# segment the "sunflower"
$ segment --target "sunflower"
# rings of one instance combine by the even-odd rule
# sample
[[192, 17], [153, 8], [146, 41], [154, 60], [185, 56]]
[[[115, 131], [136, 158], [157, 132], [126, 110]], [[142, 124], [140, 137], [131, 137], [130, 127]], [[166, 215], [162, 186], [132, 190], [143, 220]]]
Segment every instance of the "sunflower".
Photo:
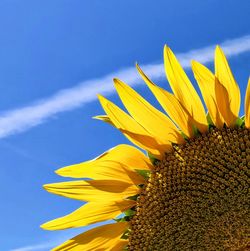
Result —
[[250, 80], [248, 84], [245, 100], [245, 116], [239, 118], [240, 100], [240, 90], [233, 76], [223, 51], [217, 46], [215, 52], [215, 74], [198, 62], [192, 61], [192, 69], [207, 109], [207, 113], [198, 94], [170, 48], [165, 45], [164, 52], [164, 62], [166, 75], [172, 89], [173, 93], [166, 91], [151, 81], [136, 64], [137, 70], [162, 107], [165, 112], [159, 111], [128, 85], [118, 79], [114, 79], [115, 87], [128, 113], [124, 111], [107, 99], [99, 95], [100, 102], [106, 114], [95, 118], [107, 122], [118, 129], [135, 145], [144, 150], [144, 153], [132, 146], [123, 144], [112, 148], [95, 159], [59, 169], [55, 173], [65, 177], [78, 178], [78, 180], [44, 185], [44, 188], [49, 192], [85, 202], [79, 209], [65, 216], [48, 222], [42, 225], [43, 229], [54, 230], [80, 227], [113, 219], [113, 223], [105, 224], [91, 229], [67, 241], [53, 250], [59, 251], [122, 250], [141, 251], [172, 250], [250, 250], [250, 244], [250, 168]]

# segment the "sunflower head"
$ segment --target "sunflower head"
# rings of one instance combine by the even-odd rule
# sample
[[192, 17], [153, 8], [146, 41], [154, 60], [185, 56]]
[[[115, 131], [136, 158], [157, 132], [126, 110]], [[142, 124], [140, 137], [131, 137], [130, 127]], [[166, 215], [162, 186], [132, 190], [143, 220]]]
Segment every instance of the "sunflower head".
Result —
[[129, 141], [146, 152], [146, 155], [136, 148], [129, 145], [118, 145], [92, 160], [59, 169], [55, 172], [62, 176], [82, 179], [78, 180], [44, 185], [46, 191], [85, 202], [82, 207], [67, 215], [43, 224], [43, 228], [53, 230], [80, 227], [113, 219], [113, 223], [105, 224], [87, 231], [67, 241], [53, 250], [61, 251], [71, 250], [75, 251], [84, 250], [129, 250], [133, 251], [178, 250], [250, 250], [250, 244], [250, 134], [250, 80], [248, 84], [245, 100], [245, 115], [239, 118], [240, 102], [240, 91], [221, 48], [217, 46], [215, 52], [215, 74], [198, 62], [192, 61], [192, 69], [202, 95], [207, 111], [195, 89], [170, 48], [164, 47], [164, 64], [167, 78], [173, 93], [168, 92], [151, 81], [137, 64], [136, 67], [143, 80], [158, 100], [164, 111], [159, 111], [128, 85], [114, 78], [115, 88], [128, 113], [99, 94], [99, 100], [106, 114], [94, 117], [110, 124], [120, 130]]

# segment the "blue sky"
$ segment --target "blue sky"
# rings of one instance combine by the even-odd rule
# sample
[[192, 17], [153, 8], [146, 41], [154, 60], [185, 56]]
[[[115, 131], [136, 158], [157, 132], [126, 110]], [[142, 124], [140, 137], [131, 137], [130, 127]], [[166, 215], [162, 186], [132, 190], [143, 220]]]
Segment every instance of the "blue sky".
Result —
[[[185, 67], [192, 54], [211, 67], [212, 48], [216, 44], [222, 44], [230, 58], [230, 64], [241, 88], [243, 97], [250, 70], [250, 32], [249, 21], [250, 4], [248, 0], [238, 2], [229, 0], [219, 1], [214, 0], [202, 1], [195, 0], [187, 1], [146, 1], [139, 0], [115, 1], [45, 0], [41, 1], [23, 0], [1, 0], [0, 5], [0, 149], [0, 178], [0, 208], [1, 228], [0, 251], [18, 251], [47, 250], [70, 237], [82, 231], [83, 229], [54, 232], [44, 231], [38, 227], [41, 223], [68, 213], [77, 208], [82, 203], [47, 193], [42, 188], [42, 184], [67, 180], [54, 175], [54, 169], [87, 160], [120, 143], [127, 143], [126, 139], [117, 131], [108, 125], [90, 118], [95, 115], [104, 114], [94, 94], [103, 93], [115, 102], [120, 103], [112, 88], [112, 77], [120, 76], [130, 84], [137, 85], [136, 89], [151, 101], [157, 105], [149, 92], [141, 83], [132, 67], [136, 61], [145, 66], [145, 71], [162, 86], [168, 87], [161, 68], [163, 47], [166, 42], [179, 55]], [[192, 77], [189, 68], [186, 72]]]

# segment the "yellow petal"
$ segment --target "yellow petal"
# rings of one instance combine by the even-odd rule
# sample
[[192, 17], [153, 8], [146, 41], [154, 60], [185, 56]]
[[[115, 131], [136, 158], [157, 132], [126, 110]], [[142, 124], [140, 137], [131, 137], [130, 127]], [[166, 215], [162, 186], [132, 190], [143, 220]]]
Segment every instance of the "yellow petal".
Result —
[[162, 143], [160, 138], [152, 136], [150, 132], [149, 132], [126, 113], [117, 106], [110, 101], [103, 97], [99, 95], [99, 99], [103, 108], [117, 129], [118, 129], [133, 143], [141, 148], [146, 150], [155, 156], [158, 157], [164, 156], [164, 151], [167, 151], [173, 148], [169, 142]]
[[134, 171], [134, 169], [144, 170], [148, 170], [152, 168], [152, 165], [147, 157], [141, 152], [137, 149], [129, 145], [121, 144], [109, 150], [98, 157], [92, 160], [88, 161], [78, 164], [61, 168], [55, 172], [60, 175], [65, 177], [82, 178], [90, 178], [98, 180], [121, 180], [128, 183], [135, 184], [140, 184], [145, 183], [143, 179], [139, 174]]
[[104, 180], [102, 179], [111, 180], [121, 180], [128, 183], [133, 184], [142, 184], [145, 182], [143, 178], [138, 173], [131, 169], [118, 162], [110, 160], [104, 160], [102, 161], [89, 161], [69, 166], [64, 167], [56, 171], [57, 174], [64, 177], [79, 178], [89, 178], [99, 180]]
[[218, 107], [218, 103], [216, 98], [215, 87], [215, 77], [213, 73], [207, 68], [198, 62], [192, 61], [192, 68], [194, 75], [195, 78], [200, 88], [203, 97], [209, 112], [211, 118], [214, 124], [217, 128], [222, 128], [224, 124], [224, 120], [220, 112]]
[[175, 95], [181, 103], [186, 109], [193, 118], [195, 122], [196, 127], [198, 128], [200, 132], [206, 132], [208, 129], [205, 111], [201, 101], [198, 95], [189, 79], [178, 61], [173, 53], [169, 47], [165, 46], [164, 51], [164, 60], [166, 75], [172, 89]]
[[99, 116], [95, 116], [92, 118], [103, 121], [114, 126], [114, 125], [110, 119], [107, 115], [97, 115]]
[[[115, 251], [122, 250], [122, 247], [127, 244], [127, 240], [121, 240], [120, 238], [128, 227], [128, 223], [124, 222], [118, 222], [120, 223], [108, 224], [94, 228], [83, 233], [67, 241], [61, 245], [51, 250], [54, 251], [86, 251]], [[117, 249], [113, 248], [117, 247]]]
[[120, 251], [124, 250], [124, 249], [128, 244], [128, 240], [120, 239], [119, 239], [114, 246], [114, 247], [111, 248], [110, 251]]
[[219, 46], [217, 46], [215, 52], [215, 75], [218, 79], [221, 84], [225, 87], [228, 93], [230, 105], [229, 108], [236, 119], [238, 116], [239, 111], [240, 107], [240, 91], [239, 87], [234, 78], [226, 58], [222, 50]]
[[102, 202], [89, 202], [73, 212], [63, 217], [58, 218], [41, 225], [42, 228], [48, 230], [58, 230], [71, 228], [75, 228], [84, 226], [112, 219], [119, 215], [124, 211], [134, 206], [137, 202], [130, 200], [120, 200], [120, 201], [104, 203]]
[[228, 127], [234, 125], [235, 121], [236, 121], [237, 117], [233, 114], [231, 109], [229, 109], [230, 105], [230, 99], [229, 94], [227, 90], [224, 85], [221, 84], [219, 80], [215, 76], [215, 91], [218, 109], [222, 116], [225, 122]]
[[159, 138], [164, 142], [183, 143], [184, 140], [177, 128], [169, 118], [150, 104], [136, 92], [130, 87], [118, 79], [114, 79], [115, 86], [120, 97], [124, 105], [128, 111], [139, 124], [140, 124], [155, 137]]
[[136, 186], [122, 181], [112, 180], [96, 180], [84, 181], [76, 181], [64, 182], [49, 184], [44, 185], [44, 188], [49, 192], [59, 195], [74, 199], [83, 201], [100, 202], [115, 201], [129, 197], [138, 194], [141, 190]]
[[193, 135], [192, 123], [192, 119], [188, 112], [185, 110], [177, 98], [172, 94], [154, 84], [144, 73], [138, 65], [136, 65], [138, 71], [147, 85], [153, 93], [163, 108], [174, 122], [177, 124], [184, 133], [186, 135], [191, 138]]
[[250, 128], [250, 78], [249, 78], [246, 92], [245, 99], [245, 124], [246, 128]]

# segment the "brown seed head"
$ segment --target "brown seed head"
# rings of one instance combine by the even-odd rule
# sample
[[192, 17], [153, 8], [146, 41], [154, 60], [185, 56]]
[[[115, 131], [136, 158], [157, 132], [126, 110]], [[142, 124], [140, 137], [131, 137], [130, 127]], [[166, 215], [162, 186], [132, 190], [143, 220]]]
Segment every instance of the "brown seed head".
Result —
[[215, 129], [207, 134], [191, 140], [183, 146], [174, 146], [172, 153], [167, 154], [164, 160], [155, 167], [137, 202], [136, 212], [131, 221], [131, 229], [129, 240], [128, 250], [138, 251], [145, 250], [151, 251], [197, 250], [246, 250], [250, 249], [250, 151], [250, 131], [246, 129]]

